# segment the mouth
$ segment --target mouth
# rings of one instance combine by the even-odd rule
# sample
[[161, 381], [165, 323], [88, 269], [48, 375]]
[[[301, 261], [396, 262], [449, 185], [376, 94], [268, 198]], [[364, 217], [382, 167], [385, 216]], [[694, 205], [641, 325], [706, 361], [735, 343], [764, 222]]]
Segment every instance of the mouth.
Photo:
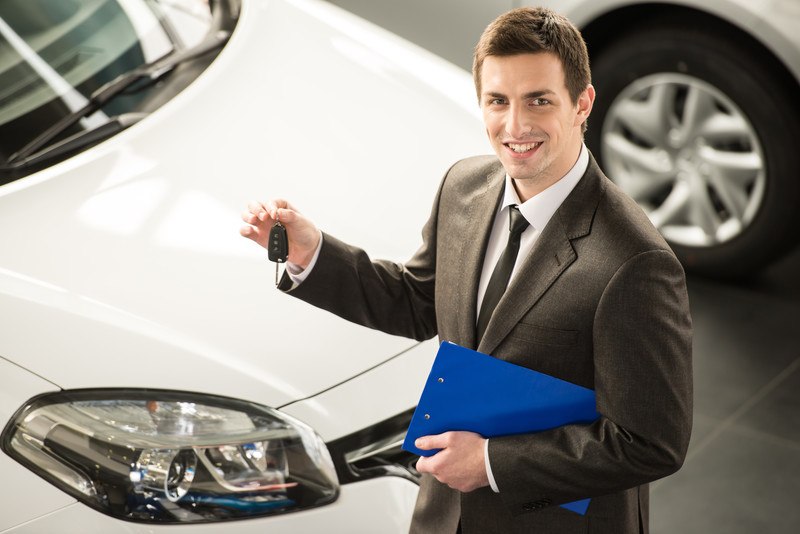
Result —
[[531, 152], [537, 148], [542, 144], [541, 142], [525, 143], [502, 143], [512, 151], [517, 154], [525, 154]]

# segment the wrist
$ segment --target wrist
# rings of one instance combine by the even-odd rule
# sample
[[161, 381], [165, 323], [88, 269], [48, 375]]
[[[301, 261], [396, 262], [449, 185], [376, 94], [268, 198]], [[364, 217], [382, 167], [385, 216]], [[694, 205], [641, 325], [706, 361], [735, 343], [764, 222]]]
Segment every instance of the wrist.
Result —
[[291, 257], [287, 263], [286, 270], [292, 280], [295, 284], [299, 284], [303, 282], [314, 268], [318, 258], [322, 245], [322, 237], [321, 232], [318, 232], [318, 240], [316, 246], [312, 251], [310, 259], [306, 261], [302, 264], [295, 262], [294, 258], [290, 256]]
[[321, 245], [321, 232], [317, 230], [315, 239], [307, 244], [307, 246], [303, 246], [299, 253], [293, 255], [290, 250], [288, 261], [301, 271], [307, 269], [317, 256]]

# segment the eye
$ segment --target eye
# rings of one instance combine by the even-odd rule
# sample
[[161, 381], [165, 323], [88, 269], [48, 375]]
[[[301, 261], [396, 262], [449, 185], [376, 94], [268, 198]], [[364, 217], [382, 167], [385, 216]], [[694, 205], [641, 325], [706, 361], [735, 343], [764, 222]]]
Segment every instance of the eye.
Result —
[[487, 104], [491, 106], [503, 105], [506, 104], [506, 100], [502, 98], [496, 97], [497, 98], [492, 98], [488, 99]]
[[530, 101], [530, 105], [535, 106], [542, 106], [549, 105], [550, 103], [549, 99], [543, 98], [535, 98]]

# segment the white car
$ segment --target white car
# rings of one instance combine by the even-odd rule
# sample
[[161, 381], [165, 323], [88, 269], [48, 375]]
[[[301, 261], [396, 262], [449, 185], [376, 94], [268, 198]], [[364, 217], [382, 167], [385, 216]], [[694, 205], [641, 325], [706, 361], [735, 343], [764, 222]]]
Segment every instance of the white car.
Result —
[[497, 14], [521, 5], [543, 5], [563, 13], [580, 28], [589, 48], [597, 96], [585, 140], [605, 172], [643, 207], [689, 270], [717, 277], [736, 278], [751, 275], [795, 248], [800, 240], [800, 153], [796, 146], [800, 133], [800, 4], [797, 0], [529, 0], [434, 1], [426, 0], [331, 0], [431, 50], [469, 70], [471, 66], [471, 52], [483, 29]]
[[274, 267], [264, 251], [239, 235], [240, 213], [251, 198], [288, 197], [329, 232], [363, 246], [378, 256], [402, 261], [415, 251], [441, 175], [460, 157], [489, 152], [468, 74], [447, 62], [329, 4], [313, 0], [19, 0], [0, 3], [0, 424], [2, 443], [0, 458], [0, 533], [177, 533], [188, 522], [195, 533], [407, 532], [417, 489], [410, 456], [398, 448], [436, 351], [434, 342], [419, 343], [357, 326], [284, 295], [274, 287]]

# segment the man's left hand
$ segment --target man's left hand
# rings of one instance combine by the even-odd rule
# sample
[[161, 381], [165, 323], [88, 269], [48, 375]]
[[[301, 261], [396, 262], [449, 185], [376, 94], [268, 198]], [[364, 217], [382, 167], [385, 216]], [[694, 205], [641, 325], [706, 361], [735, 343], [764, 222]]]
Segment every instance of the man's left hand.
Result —
[[484, 456], [485, 438], [476, 433], [463, 431], [454, 431], [441, 434], [420, 437], [415, 442], [416, 447], [423, 450], [436, 449], [442, 449], [433, 456], [420, 458], [415, 466], [420, 473], [430, 473], [440, 482], [452, 488], [462, 492], [468, 492], [489, 485]]

